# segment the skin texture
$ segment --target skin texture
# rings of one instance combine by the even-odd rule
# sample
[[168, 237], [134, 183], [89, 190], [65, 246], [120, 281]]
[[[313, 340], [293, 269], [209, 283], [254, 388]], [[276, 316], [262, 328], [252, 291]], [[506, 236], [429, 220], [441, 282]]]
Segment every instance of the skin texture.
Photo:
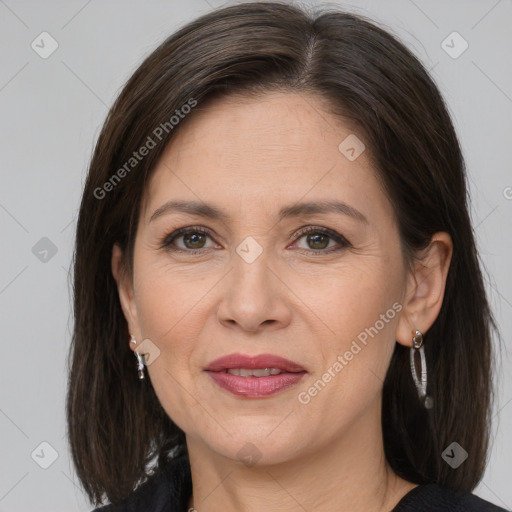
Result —
[[[205, 105], [185, 120], [160, 160], [147, 188], [136, 237], [133, 275], [123, 271], [121, 250], [114, 245], [112, 266], [128, 327], [139, 343], [129, 349], [140, 351], [141, 340], [149, 339], [161, 352], [146, 369], [164, 410], [186, 434], [193, 479], [193, 505], [198, 511], [315, 510], [340, 510], [340, 504], [350, 504], [347, 510], [389, 510], [415, 485], [397, 477], [387, 465], [383, 452], [381, 425], [381, 389], [396, 341], [410, 347], [413, 328], [427, 332], [440, 310], [452, 249], [449, 235], [437, 232], [428, 248], [408, 266], [402, 253], [394, 211], [372, 167], [368, 147], [355, 161], [349, 161], [337, 147], [353, 130], [328, 112], [328, 106], [314, 94], [270, 93], [254, 98], [230, 96]], [[299, 384], [270, 397], [253, 399], [235, 396], [217, 386], [203, 368], [214, 359], [235, 352], [252, 355], [270, 352], [299, 363], [308, 372]], [[298, 400], [299, 393], [308, 390], [348, 350], [361, 332], [374, 325], [395, 303], [401, 308], [366, 344], [306, 405]], [[303, 214], [278, 221], [280, 207], [318, 200], [341, 200], [365, 216], [367, 223], [340, 213]], [[150, 221], [152, 214], [169, 200], [197, 201], [214, 205], [228, 215], [224, 221], [178, 212], [167, 212]], [[190, 240], [182, 236], [166, 249], [162, 241], [177, 228], [201, 225], [210, 235]], [[256, 239], [263, 252], [250, 264], [235, 251], [248, 235]], [[297, 234], [304, 227], [328, 228], [348, 240], [349, 244], [339, 244], [334, 238]], [[245, 466], [238, 454], [244, 447], [259, 459], [255, 465]]]

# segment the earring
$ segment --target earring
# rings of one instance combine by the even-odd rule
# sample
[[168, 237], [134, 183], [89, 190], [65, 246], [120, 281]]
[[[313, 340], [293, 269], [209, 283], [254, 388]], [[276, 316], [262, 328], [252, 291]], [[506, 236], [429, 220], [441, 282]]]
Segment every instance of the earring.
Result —
[[[412, 340], [413, 345], [410, 351], [410, 363], [412, 376], [417, 389], [420, 400], [422, 401], [426, 409], [431, 409], [433, 406], [433, 399], [427, 395], [427, 375], [426, 360], [424, 352], [423, 335], [420, 330], [414, 330]], [[419, 352], [421, 365], [420, 368], [420, 380], [418, 376], [415, 359], [416, 352]]]
[[[144, 361], [143, 356], [142, 356], [134, 350], [133, 352], [137, 360], [137, 366], [138, 376], [140, 380], [144, 380]], [[136, 345], [137, 342], [135, 338], [132, 334], [130, 334], [131, 340], [130, 338], [130, 343]]]
[[133, 352], [137, 360], [137, 364], [138, 376], [141, 381], [145, 378], [144, 375], [144, 357], [139, 354], [139, 353], [135, 351]]

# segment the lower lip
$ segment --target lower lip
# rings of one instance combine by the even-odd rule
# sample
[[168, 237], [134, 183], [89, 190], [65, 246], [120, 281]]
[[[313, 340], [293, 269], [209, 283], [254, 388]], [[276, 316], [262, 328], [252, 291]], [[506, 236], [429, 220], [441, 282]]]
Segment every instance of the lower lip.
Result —
[[242, 377], [224, 372], [218, 372], [206, 371], [219, 386], [235, 395], [247, 398], [261, 398], [273, 395], [297, 384], [304, 376], [306, 372], [294, 373], [283, 373], [266, 377]]

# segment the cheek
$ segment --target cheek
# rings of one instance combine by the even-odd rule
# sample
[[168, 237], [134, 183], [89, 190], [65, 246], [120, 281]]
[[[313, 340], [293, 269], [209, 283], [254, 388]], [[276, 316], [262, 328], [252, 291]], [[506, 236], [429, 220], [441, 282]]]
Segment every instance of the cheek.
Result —
[[182, 339], [180, 331], [185, 330], [187, 334], [185, 338], [190, 337], [193, 333], [190, 328], [199, 327], [198, 323], [191, 320], [201, 308], [208, 291], [212, 286], [210, 282], [202, 278], [197, 272], [193, 275], [189, 272], [184, 272], [161, 263], [156, 263], [140, 258], [139, 272], [135, 274], [135, 296], [139, 322], [144, 336], [166, 344], [170, 341]]
[[314, 307], [325, 319], [325, 323], [334, 331], [335, 337], [346, 342], [377, 323], [377, 328], [379, 332], [387, 333], [396, 321], [398, 311], [401, 307], [394, 304], [399, 302], [402, 296], [402, 278], [399, 268], [377, 258], [367, 258], [369, 260], [348, 265], [343, 269], [324, 281], [321, 294], [315, 292], [309, 296], [316, 301]]
[[377, 393], [383, 382], [396, 341], [395, 337], [396, 327], [402, 307], [400, 301], [402, 289], [399, 269], [374, 261], [371, 265], [358, 269], [352, 265], [348, 274], [332, 283], [322, 300], [323, 304], [316, 307], [330, 331], [330, 335], [321, 341], [324, 356], [323, 367], [318, 371], [337, 374], [331, 389], [333, 393], [361, 399], [365, 389], [371, 394]]
[[189, 274], [169, 269], [167, 266], [146, 261], [141, 257], [138, 262], [138, 268], [135, 272], [135, 292], [138, 319], [143, 337], [151, 340], [158, 349], [158, 357], [153, 359], [153, 363], [147, 366], [147, 371], [156, 394], [165, 411], [181, 429], [188, 431], [193, 430], [198, 404], [196, 397], [194, 378], [191, 364], [204, 324], [204, 319], [208, 306], [208, 291], [213, 287], [213, 282], [203, 278], [196, 273], [194, 277]]

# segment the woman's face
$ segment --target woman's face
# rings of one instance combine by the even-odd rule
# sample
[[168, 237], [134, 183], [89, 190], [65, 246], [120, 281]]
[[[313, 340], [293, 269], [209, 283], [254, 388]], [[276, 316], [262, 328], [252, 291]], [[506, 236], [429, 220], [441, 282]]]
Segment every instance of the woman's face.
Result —
[[[151, 353], [147, 371], [162, 406], [173, 421], [186, 433], [188, 442], [235, 460], [248, 456], [270, 464], [305, 456], [337, 443], [349, 442], [359, 435], [379, 435], [382, 386], [395, 343], [408, 278], [393, 209], [376, 176], [368, 154], [350, 128], [328, 112], [326, 105], [313, 95], [273, 93], [256, 98], [228, 97], [215, 101], [186, 120], [166, 150], [152, 176], [141, 213], [135, 245], [133, 282], [121, 294], [130, 330]], [[247, 376], [225, 372], [229, 368], [276, 368]], [[235, 354], [262, 358], [256, 361], [231, 359], [212, 367], [213, 360]], [[269, 355], [290, 360], [297, 367], [289, 368]], [[187, 232], [172, 236], [186, 227]]]

